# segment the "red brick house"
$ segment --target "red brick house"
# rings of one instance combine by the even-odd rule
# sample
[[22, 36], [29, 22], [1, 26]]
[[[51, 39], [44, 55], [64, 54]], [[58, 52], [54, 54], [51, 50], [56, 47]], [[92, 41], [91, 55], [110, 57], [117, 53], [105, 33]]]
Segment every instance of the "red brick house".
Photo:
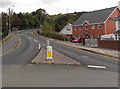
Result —
[[73, 24], [72, 28], [73, 32], [72, 37], [75, 38], [99, 38], [101, 35], [112, 34], [116, 32], [116, 25], [115, 21], [112, 21], [111, 19], [116, 17], [120, 15], [120, 10], [119, 12], [118, 7], [112, 7], [110, 8], [104, 9], [91, 12], [85, 13], [78, 18]]

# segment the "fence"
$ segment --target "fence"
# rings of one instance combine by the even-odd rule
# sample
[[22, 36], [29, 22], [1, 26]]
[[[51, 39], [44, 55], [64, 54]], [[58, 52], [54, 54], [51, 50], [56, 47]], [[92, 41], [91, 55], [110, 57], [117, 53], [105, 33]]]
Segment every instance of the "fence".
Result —
[[88, 46], [93, 47], [97, 47], [97, 39], [95, 38], [90, 38], [92, 39], [88, 38], [90, 39], [85, 39], [85, 45]]

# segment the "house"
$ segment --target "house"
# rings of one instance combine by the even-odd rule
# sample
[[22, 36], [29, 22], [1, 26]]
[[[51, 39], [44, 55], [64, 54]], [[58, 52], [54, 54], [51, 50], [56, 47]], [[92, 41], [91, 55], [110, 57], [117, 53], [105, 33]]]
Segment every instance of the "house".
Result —
[[115, 40], [120, 40], [120, 16], [119, 16], [115, 18], [110, 19], [114, 21], [115, 21], [116, 25], [116, 26], [115, 30], [116, 29], [115, 33], [111, 34], [103, 35], [102, 34], [101, 39], [110, 39], [111, 38]]
[[[116, 32], [112, 34], [103, 35], [101, 38], [104, 39], [108, 38], [106, 39], [111, 38], [113, 38], [115, 40], [120, 40], [120, 14], [119, 12], [117, 17], [116, 15], [116, 17], [111, 19], [111, 20], [115, 21], [116, 24], [115, 25]], [[118, 9], [120, 12], [120, 1], [118, 4]]]
[[68, 36], [70, 39], [72, 35], [72, 24], [69, 23], [58, 33], [61, 34]]
[[115, 7], [113, 7], [100, 10], [90, 12], [86, 13], [85, 13], [78, 18], [73, 24], [72, 28], [73, 32], [72, 37], [75, 38], [99, 38], [103, 35], [112, 34], [116, 32], [116, 22], [110, 19], [114, 18], [118, 17], [118, 16], [120, 13], [120, 12], [117, 6]]

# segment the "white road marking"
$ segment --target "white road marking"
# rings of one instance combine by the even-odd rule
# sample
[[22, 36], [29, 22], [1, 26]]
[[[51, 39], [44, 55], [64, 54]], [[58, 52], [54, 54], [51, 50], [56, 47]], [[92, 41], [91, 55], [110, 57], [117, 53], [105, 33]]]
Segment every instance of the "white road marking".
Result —
[[37, 41], [38, 43], [40, 42], [38, 41]]
[[98, 66], [92, 65], [88, 65], [88, 68], [96, 68], [101, 69], [105, 69], [107, 67], [102, 66]]
[[16, 34], [19, 35], [24, 35], [22, 34]]
[[84, 57], [89, 57], [87, 56], [81, 56]]
[[31, 37], [28, 38], [33, 39]]
[[41, 47], [41, 46], [42, 45], [38, 44], [40, 50]]
[[38, 41], [34, 39], [35, 43], [36, 42]]
[[31, 33], [33, 32], [25, 31], [27, 32], [23, 32], [26, 33]]

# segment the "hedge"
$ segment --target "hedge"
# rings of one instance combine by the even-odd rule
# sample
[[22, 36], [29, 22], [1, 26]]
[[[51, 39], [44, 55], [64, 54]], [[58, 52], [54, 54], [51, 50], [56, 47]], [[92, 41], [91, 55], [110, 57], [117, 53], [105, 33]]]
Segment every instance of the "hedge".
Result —
[[38, 34], [45, 36], [45, 37], [52, 38], [65, 41], [68, 41], [68, 37], [64, 35], [62, 35], [56, 32], [48, 31], [41, 31], [43, 32], [38, 32]]

